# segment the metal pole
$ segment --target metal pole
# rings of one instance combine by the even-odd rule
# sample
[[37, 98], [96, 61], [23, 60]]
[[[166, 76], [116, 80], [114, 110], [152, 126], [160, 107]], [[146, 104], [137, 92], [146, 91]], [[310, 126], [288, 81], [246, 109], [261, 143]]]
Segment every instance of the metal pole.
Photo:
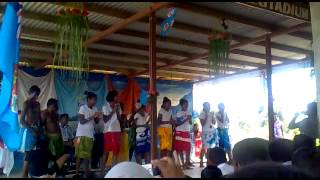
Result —
[[271, 49], [271, 42], [269, 34], [267, 35], [266, 36], [265, 42], [266, 44], [266, 63], [267, 79], [268, 97], [268, 113], [269, 135], [269, 139], [271, 142], [274, 138], [274, 117], [273, 104], [272, 85], [272, 68]]
[[[154, 12], [150, 14], [149, 19], [149, 87], [149, 94], [152, 96], [156, 97], [156, 19], [155, 14]], [[157, 120], [157, 103], [156, 98], [152, 101], [151, 106], [151, 114], [150, 112], [151, 118], [151, 159], [156, 159], [157, 157], [157, 129], [158, 125]]]

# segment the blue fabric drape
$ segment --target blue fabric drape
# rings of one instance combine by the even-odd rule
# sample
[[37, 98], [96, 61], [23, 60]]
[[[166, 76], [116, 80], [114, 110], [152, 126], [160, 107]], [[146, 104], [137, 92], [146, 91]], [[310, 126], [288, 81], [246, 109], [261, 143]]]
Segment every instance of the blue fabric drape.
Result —
[[89, 76], [87, 81], [83, 80], [77, 85], [74, 84], [74, 82], [69, 80], [63, 76], [57, 70], [55, 73], [55, 86], [58, 99], [59, 103], [59, 113], [68, 113], [71, 118], [75, 120], [80, 106], [86, 103], [86, 98], [84, 94], [85, 91], [91, 91], [97, 94], [98, 99], [97, 104], [98, 109], [102, 110], [101, 109], [105, 101], [106, 93], [107, 93], [106, 84], [104, 79], [102, 75], [93, 74]]

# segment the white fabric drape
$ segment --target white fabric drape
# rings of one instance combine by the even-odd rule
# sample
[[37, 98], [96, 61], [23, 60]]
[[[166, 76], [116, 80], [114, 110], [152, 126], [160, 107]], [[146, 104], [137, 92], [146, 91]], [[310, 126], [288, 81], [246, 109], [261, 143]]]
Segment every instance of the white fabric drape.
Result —
[[41, 110], [45, 109], [46, 107], [47, 101], [51, 98], [57, 98], [54, 82], [54, 73], [55, 72], [51, 71], [46, 75], [41, 77], [35, 77], [28, 74], [22, 70], [18, 70], [18, 106], [19, 110], [21, 110], [23, 105], [23, 102], [27, 99], [28, 95], [28, 91], [31, 86], [36, 85], [42, 90], [38, 99], [41, 105]]

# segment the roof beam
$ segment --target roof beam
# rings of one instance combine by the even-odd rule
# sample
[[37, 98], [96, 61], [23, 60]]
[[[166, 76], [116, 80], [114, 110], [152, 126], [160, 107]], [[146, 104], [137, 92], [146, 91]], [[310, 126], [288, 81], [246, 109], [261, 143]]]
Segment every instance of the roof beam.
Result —
[[171, 3], [165, 2], [161, 2], [159, 3], [155, 3], [151, 6], [150, 7], [139, 12], [133, 15], [128, 18], [121, 21], [120, 22], [113, 25], [109, 28], [101, 32], [99, 32], [95, 35], [86, 40], [85, 45], [87, 46], [93, 43], [105, 38], [109, 35], [127, 27], [130, 24], [149, 15], [149, 14], [158, 10], [169, 5]]
[[[171, 67], [177, 65], [182, 64], [193, 61], [197, 59], [207, 58], [208, 57], [208, 53], [205, 53], [198, 55], [188, 58], [183, 59], [167, 65], [158, 66], [157, 69], [159, 69]], [[307, 26], [309, 26], [309, 23], [302, 23], [290, 28], [285, 28], [271, 33], [269, 37], [273, 37], [288, 33], [297, 31]], [[238, 43], [234, 45], [231, 46], [230, 49], [231, 50], [235, 49], [248, 44], [257, 42], [264, 41], [265, 35], [261, 36], [260, 36], [249, 41]], [[143, 71], [136, 74], [137, 75], [138, 75], [142, 73], [145, 73], [145, 71]]]

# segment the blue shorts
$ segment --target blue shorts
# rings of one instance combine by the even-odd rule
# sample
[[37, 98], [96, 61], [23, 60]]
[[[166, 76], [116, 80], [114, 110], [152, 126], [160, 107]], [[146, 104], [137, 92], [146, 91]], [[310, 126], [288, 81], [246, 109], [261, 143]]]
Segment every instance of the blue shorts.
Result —
[[219, 147], [224, 148], [225, 151], [229, 151], [231, 150], [231, 146], [229, 138], [228, 129], [226, 128], [220, 129], [222, 128], [218, 128], [219, 142]]
[[143, 154], [149, 152], [150, 152], [151, 147], [149, 146], [151, 146], [150, 139], [150, 135], [148, 127], [144, 132], [137, 132], [136, 139], [135, 153], [138, 154]]

